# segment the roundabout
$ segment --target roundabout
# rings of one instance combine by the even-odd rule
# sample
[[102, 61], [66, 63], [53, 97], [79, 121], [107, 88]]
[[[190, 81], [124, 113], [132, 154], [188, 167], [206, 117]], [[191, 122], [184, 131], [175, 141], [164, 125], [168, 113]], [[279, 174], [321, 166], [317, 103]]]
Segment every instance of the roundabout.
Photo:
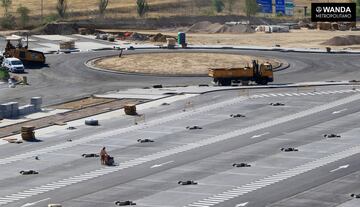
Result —
[[182, 52], [172, 52], [170, 53], [154, 53], [123, 55], [122, 57], [114, 56], [99, 58], [93, 61], [92, 65], [101, 70], [104, 70], [122, 73], [126, 73], [143, 74], [165, 76], [207, 76], [209, 68], [236, 68], [243, 67], [250, 64], [253, 60], [257, 60], [261, 63], [268, 62], [272, 64], [274, 68], [279, 67], [282, 63], [277, 59], [258, 56], [234, 54], [198, 52], [190, 52], [186, 53]]

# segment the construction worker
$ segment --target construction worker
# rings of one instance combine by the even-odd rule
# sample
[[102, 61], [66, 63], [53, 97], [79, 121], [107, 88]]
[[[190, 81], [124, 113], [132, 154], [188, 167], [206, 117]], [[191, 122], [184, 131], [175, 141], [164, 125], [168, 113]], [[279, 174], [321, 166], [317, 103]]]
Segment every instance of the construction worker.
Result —
[[100, 152], [100, 156], [101, 164], [104, 165], [106, 164], [107, 159], [109, 155], [107, 154], [106, 149], [107, 148], [103, 147]]

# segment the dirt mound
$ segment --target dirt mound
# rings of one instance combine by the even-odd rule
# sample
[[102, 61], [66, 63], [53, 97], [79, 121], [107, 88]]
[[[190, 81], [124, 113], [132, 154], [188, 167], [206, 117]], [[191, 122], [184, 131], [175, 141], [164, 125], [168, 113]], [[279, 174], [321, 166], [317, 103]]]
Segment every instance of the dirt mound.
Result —
[[253, 29], [248, 25], [224, 25], [215, 33], [250, 33], [255, 32], [254, 29]]
[[337, 36], [330, 39], [322, 43], [322, 45], [340, 46], [351, 45], [353, 45], [360, 44], [360, 35], [349, 35], [345, 36]]
[[159, 33], [155, 35], [150, 37], [150, 41], [157, 42], [166, 42], [166, 39], [169, 38], [175, 38], [172, 36], [164, 35], [160, 33]]
[[145, 41], [149, 39], [150, 38], [146, 35], [134, 32], [134, 33], [131, 34], [129, 38], [130, 39], [136, 41]]
[[208, 33], [212, 34], [215, 33], [245, 33], [254, 32], [254, 31], [250, 26], [246, 25], [240, 25], [242, 24], [234, 25], [225, 25], [218, 23], [212, 23], [208, 21], [202, 21], [204, 22], [199, 22], [194, 24], [188, 28], [187, 32], [192, 33]]
[[79, 26], [75, 23], [49, 23], [41, 27], [31, 30], [31, 34], [42, 35], [56, 35], [54, 34], [61, 35], [67, 35], [76, 34], [78, 31]]

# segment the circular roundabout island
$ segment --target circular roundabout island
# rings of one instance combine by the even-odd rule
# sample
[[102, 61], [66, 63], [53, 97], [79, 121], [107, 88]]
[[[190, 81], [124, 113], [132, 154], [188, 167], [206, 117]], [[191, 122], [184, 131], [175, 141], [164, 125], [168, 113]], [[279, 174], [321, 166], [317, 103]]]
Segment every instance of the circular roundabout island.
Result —
[[207, 76], [209, 68], [229, 68], [242, 67], [247, 65], [251, 65], [252, 60], [257, 60], [261, 63], [264, 62], [268, 62], [272, 64], [274, 69], [282, 64], [279, 60], [264, 57], [243, 55], [218, 53], [212, 53], [186, 52], [188, 53], [179, 52], [177, 53], [154, 53], [130, 54], [122, 55], [121, 57], [117, 56], [107, 57], [97, 59], [92, 63], [96, 68], [111, 71], [122, 73], [128, 73], [152, 75], [167, 76]]

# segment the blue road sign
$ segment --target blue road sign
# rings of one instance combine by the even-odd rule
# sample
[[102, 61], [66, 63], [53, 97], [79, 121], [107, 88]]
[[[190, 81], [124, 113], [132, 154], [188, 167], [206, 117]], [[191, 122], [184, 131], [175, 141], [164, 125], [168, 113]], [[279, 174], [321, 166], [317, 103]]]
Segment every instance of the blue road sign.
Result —
[[273, 12], [272, 5], [272, 0], [257, 0], [257, 3], [260, 7], [261, 12], [264, 13], [271, 13]]

